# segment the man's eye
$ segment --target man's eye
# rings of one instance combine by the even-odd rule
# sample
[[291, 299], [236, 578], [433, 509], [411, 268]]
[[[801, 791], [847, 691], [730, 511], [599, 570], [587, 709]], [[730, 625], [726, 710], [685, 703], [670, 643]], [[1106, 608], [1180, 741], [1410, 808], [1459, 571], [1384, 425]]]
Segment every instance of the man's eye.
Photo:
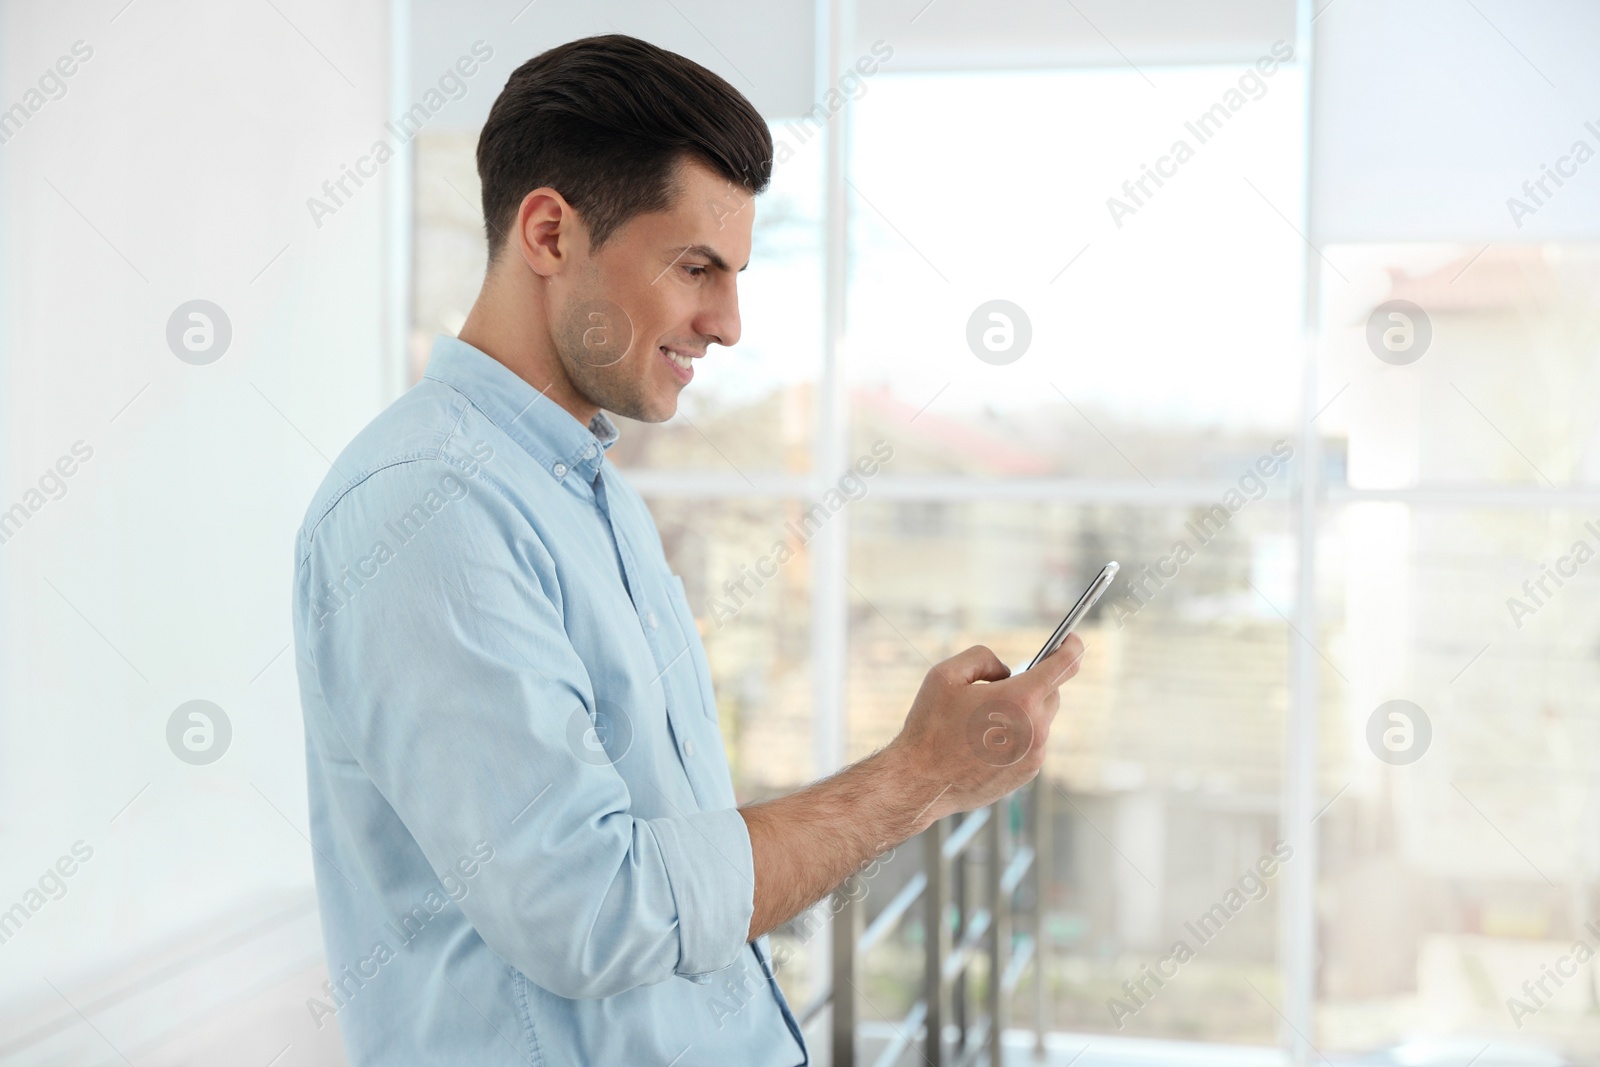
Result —
[[688, 275], [692, 278], [699, 278], [707, 273], [706, 266], [685, 264], [683, 268]]

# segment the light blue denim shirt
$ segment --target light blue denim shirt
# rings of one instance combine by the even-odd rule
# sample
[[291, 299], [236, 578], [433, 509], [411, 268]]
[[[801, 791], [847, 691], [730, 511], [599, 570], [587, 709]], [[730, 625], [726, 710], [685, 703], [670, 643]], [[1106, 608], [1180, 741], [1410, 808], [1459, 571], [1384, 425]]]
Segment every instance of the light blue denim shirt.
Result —
[[750, 838], [736, 807], [704, 650], [686, 598], [643, 501], [604, 459], [617, 431], [602, 414], [586, 427], [492, 358], [455, 338], [437, 340], [424, 379], [372, 422], [341, 454], [309, 509], [295, 545], [294, 639], [306, 732], [312, 842], [330, 982], [306, 1003], [319, 1027], [336, 1018], [352, 1064], [791, 1066], [808, 1062], [803, 1040], [773, 976], [765, 939], [746, 943], [754, 889]]

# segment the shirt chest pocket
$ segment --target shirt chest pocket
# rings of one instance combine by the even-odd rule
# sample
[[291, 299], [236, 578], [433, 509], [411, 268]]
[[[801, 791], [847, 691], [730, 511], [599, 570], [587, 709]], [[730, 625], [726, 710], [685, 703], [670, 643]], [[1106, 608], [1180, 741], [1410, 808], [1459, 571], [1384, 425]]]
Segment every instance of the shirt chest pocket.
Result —
[[681, 683], [685, 680], [691, 685], [693, 698], [700, 706], [699, 711], [713, 722], [717, 721], [717, 711], [708, 662], [688, 600], [684, 583], [678, 575], [669, 573], [667, 577], [667, 600], [681, 640], [681, 659], [673, 664], [670, 672]]

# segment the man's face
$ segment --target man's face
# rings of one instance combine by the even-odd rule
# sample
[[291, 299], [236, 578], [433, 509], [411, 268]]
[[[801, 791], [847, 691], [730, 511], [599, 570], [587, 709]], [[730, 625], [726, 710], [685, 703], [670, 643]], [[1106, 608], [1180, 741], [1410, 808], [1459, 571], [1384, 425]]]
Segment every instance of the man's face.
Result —
[[679, 169], [680, 194], [667, 211], [636, 216], [614, 232], [597, 254], [578, 249], [571, 275], [553, 296], [552, 336], [558, 355], [575, 390], [596, 406], [642, 422], [663, 422], [675, 415], [679, 394], [695, 375], [694, 365], [712, 343], [731, 347], [741, 336], [735, 275], [747, 265], [751, 251], [754, 204], [750, 193], [697, 162], [685, 162]]

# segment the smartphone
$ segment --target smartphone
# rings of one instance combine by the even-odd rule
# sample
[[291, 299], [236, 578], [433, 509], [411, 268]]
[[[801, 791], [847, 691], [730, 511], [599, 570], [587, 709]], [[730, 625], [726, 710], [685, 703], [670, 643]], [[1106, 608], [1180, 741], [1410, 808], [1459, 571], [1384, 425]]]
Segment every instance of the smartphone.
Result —
[[1105, 565], [1057, 627], [1045, 644], [1024, 669], [1030, 669], [1059, 648], [1077, 624], [1094, 604], [1099, 600], [1112, 583], [1119, 569], [1119, 564], [1114, 560]]

